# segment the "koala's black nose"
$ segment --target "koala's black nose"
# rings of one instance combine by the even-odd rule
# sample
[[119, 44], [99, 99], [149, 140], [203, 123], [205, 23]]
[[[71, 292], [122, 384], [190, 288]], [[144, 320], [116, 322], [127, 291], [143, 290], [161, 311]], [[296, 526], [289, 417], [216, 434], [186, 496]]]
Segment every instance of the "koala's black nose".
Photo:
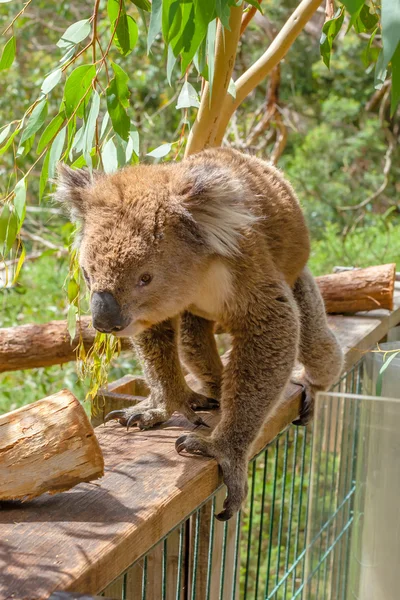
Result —
[[105, 333], [109, 333], [123, 329], [123, 319], [120, 306], [112, 294], [105, 291], [94, 292], [91, 297], [91, 304], [92, 320], [94, 328], [99, 331]]

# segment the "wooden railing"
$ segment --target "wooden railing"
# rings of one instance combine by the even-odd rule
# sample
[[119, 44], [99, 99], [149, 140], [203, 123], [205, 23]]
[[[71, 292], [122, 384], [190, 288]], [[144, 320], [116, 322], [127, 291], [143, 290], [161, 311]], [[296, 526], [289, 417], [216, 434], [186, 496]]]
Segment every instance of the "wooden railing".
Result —
[[[105, 476], [98, 483], [77, 485], [73, 490], [54, 496], [45, 495], [27, 504], [0, 503], [0, 598], [33, 599], [47, 598], [56, 590], [95, 594], [107, 589], [110, 584], [194, 511], [221, 486], [221, 478], [216, 462], [202, 457], [179, 456], [174, 447], [176, 438], [191, 427], [187, 421], [177, 415], [160, 428], [149, 431], [126, 431], [117, 424], [101, 425], [103, 414], [127, 402], [126, 397], [118, 399], [118, 394], [146, 395], [148, 389], [142, 379], [128, 375], [110, 385], [104, 406], [94, 418], [96, 433], [104, 455], [106, 466]], [[347, 370], [362, 357], [363, 352], [382, 339], [391, 328], [400, 322], [400, 289], [397, 283], [394, 311], [377, 311], [351, 316], [329, 317], [330, 325], [338, 337], [345, 353]], [[278, 414], [266, 423], [253, 449], [256, 455], [298, 416], [301, 389], [293, 384], [287, 390], [285, 400]], [[219, 419], [218, 413], [205, 413], [204, 418], [212, 428]], [[155, 596], [147, 595], [153, 600], [160, 600]]]

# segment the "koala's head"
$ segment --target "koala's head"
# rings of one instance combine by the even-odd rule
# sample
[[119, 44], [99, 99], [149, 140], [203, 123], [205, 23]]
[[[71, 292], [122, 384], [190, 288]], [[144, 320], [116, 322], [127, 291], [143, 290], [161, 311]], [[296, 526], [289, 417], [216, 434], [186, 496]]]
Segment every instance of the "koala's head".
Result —
[[212, 262], [223, 257], [228, 258], [240, 252], [240, 239], [243, 229], [254, 219], [242, 205], [243, 187], [225, 168], [207, 166], [188, 161], [178, 164], [128, 167], [114, 174], [108, 175], [82, 170], [73, 170], [63, 165], [59, 166], [56, 199], [68, 207], [73, 221], [80, 223], [80, 232], [77, 238], [81, 267], [90, 291], [93, 325], [99, 331], [131, 336], [153, 325], [178, 314], [189, 306]]

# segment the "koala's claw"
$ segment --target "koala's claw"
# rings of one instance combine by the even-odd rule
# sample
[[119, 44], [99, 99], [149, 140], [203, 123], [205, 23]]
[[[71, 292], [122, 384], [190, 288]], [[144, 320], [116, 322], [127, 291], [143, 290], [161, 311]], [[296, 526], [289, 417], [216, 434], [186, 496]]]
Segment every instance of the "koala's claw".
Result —
[[216, 517], [218, 520], [223, 521], [229, 520], [240, 508], [247, 494], [247, 459], [235, 460], [235, 458], [228, 459], [224, 452], [218, 450], [212, 440], [206, 439], [194, 434], [186, 434], [181, 436], [176, 440], [175, 447], [179, 455], [184, 451], [190, 454], [199, 455], [216, 459], [222, 470], [223, 480], [227, 487], [227, 496], [225, 499], [223, 509]]
[[193, 392], [190, 398], [189, 403], [192, 409], [196, 411], [197, 410], [214, 410], [219, 408], [220, 404], [218, 400], [214, 398], [205, 396], [201, 394]]
[[301, 402], [301, 406], [299, 418], [292, 422], [297, 426], [307, 426], [312, 420], [314, 412], [314, 394], [310, 388], [307, 385], [301, 384], [303, 388]]

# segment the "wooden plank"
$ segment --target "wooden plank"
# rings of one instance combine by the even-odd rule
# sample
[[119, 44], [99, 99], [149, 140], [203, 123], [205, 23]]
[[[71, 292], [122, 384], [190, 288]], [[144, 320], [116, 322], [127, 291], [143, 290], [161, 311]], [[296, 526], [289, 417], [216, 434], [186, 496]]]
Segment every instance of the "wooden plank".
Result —
[[[116, 424], [98, 427], [96, 433], [105, 458], [106, 474], [98, 483], [80, 485], [70, 491], [54, 496], [45, 495], [26, 504], [10, 503], [0, 505], [0, 599], [7, 598], [12, 594], [20, 600], [38, 600], [46, 598], [54, 591], [61, 590], [95, 594], [102, 590], [214, 492], [222, 482], [216, 462], [202, 457], [179, 456], [175, 451], [174, 444], [176, 439], [184, 430], [189, 431], [193, 428], [183, 417], [174, 416], [168, 423], [156, 430], [142, 432], [135, 430], [127, 431]], [[396, 310], [389, 316], [387, 312], [349, 317], [333, 317], [329, 320], [334, 326], [345, 349], [348, 363], [354, 363], [361, 355], [359, 350], [376, 343], [390, 328], [400, 321], [400, 293], [397, 287]], [[297, 416], [300, 396], [298, 387], [290, 386], [279, 411], [264, 427], [254, 447], [254, 452], [260, 450]], [[216, 425], [218, 414], [202, 413], [209, 425]], [[125, 379], [123, 392], [131, 392]]]

